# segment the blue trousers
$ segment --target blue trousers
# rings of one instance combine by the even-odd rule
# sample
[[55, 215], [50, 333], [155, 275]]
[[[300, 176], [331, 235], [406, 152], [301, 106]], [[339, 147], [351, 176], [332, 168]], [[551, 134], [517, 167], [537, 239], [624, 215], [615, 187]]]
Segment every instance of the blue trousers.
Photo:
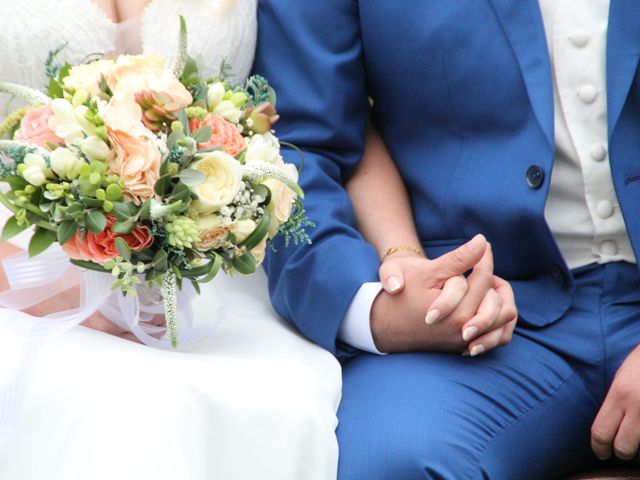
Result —
[[339, 412], [338, 440], [340, 445], [339, 480], [485, 479], [514, 480], [556, 478], [596, 460], [590, 449], [590, 428], [618, 368], [630, 351], [640, 344], [640, 281], [637, 268], [631, 264], [616, 263], [578, 269], [574, 273], [577, 285], [572, 307], [561, 320], [541, 330], [518, 326], [512, 343], [476, 358], [436, 353], [414, 353], [383, 356], [360, 354], [344, 366], [342, 403]]

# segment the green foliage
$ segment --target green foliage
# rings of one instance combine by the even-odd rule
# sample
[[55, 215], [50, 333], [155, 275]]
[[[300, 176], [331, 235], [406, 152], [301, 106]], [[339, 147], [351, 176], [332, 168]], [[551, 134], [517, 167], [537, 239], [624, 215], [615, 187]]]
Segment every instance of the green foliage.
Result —
[[305, 228], [314, 228], [316, 227], [315, 223], [311, 221], [306, 217], [306, 213], [301, 204], [297, 199], [292, 214], [288, 221], [279, 227], [278, 233], [283, 236], [285, 248], [289, 246], [291, 242], [295, 245], [304, 244], [311, 244], [312, 242]]
[[23, 222], [24, 223], [19, 223], [15, 215], [6, 222], [2, 231], [1, 240], [3, 241], [7, 241], [14, 237], [23, 231], [29, 226]]
[[268, 82], [263, 76], [255, 75], [247, 79], [245, 88], [248, 94], [249, 98], [247, 105], [249, 107], [254, 106], [254, 107], [264, 103], [269, 102], [275, 105], [276, 101], [275, 91], [271, 87]]
[[67, 42], [56, 49], [48, 52], [47, 59], [46, 58], [45, 65], [46, 74], [50, 79], [54, 79], [58, 77], [63, 67], [63, 66], [58, 63], [57, 58], [60, 53], [68, 46], [68, 42]]
[[28, 248], [29, 257], [33, 257], [41, 253], [51, 246], [57, 239], [57, 236], [55, 232], [39, 227], [37, 227], [35, 232], [30, 241]]

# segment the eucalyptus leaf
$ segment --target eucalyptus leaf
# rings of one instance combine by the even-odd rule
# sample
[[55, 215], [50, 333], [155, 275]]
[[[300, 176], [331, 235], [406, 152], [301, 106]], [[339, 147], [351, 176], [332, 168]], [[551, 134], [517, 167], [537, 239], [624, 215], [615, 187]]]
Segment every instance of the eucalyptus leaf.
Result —
[[89, 230], [95, 233], [100, 233], [104, 231], [107, 225], [107, 220], [105, 215], [100, 211], [96, 210], [92, 210], [87, 213], [85, 219], [86, 225]]
[[57, 236], [55, 232], [39, 227], [38, 227], [32, 237], [28, 247], [28, 252], [30, 257], [34, 257], [41, 253], [51, 246], [57, 239]]
[[169, 187], [172, 176], [168, 174], [160, 177], [154, 186], [154, 190], [156, 194], [160, 196], [164, 196]]
[[179, 175], [179, 179], [188, 187], [194, 187], [203, 183], [206, 177], [201, 171], [194, 169], [189, 168], [181, 171]]
[[6, 222], [3, 228], [1, 238], [3, 241], [7, 241], [14, 237], [26, 229], [28, 226], [27, 224], [19, 225], [17, 221], [15, 215]]
[[192, 133], [192, 138], [198, 143], [204, 143], [208, 142], [211, 138], [213, 131], [212, 126], [206, 125], [198, 129], [193, 135]]
[[168, 267], [168, 255], [166, 251], [160, 248], [156, 253], [152, 262], [153, 268], [161, 272], [165, 272]]
[[127, 261], [131, 261], [131, 257], [132, 253], [129, 244], [121, 237], [117, 237], [114, 243], [119, 255]]
[[140, 218], [143, 220], [149, 220], [150, 218], [151, 205], [151, 201], [147, 200], [149, 201], [144, 202], [140, 210]]
[[82, 268], [89, 270], [91, 270], [101, 272], [107, 272], [110, 270], [105, 269], [103, 266], [90, 261], [79, 260], [75, 259], [71, 259], [70, 262], [75, 265]]
[[73, 238], [76, 234], [78, 230], [78, 226], [76, 222], [72, 220], [66, 220], [59, 225], [57, 232], [57, 240], [60, 245], [63, 245]]
[[135, 219], [129, 219], [131, 220], [122, 221], [114, 223], [111, 228], [112, 232], [120, 234], [129, 234], [135, 229], [136, 223]]

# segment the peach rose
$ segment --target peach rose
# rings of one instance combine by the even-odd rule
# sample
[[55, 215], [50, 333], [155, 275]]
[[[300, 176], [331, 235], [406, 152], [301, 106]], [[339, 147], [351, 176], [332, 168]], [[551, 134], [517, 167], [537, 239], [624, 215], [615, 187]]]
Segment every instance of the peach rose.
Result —
[[37, 145], [50, 151], [47, 142], [57, 145], [61, 144], [64, 140], [55, 135], [56, 121], [52, 109], [50, 105], [45, 105], [29, 111], [22, 119], [21, 124], [14, 137], [15, 140], [23, 142]]
[[80, 260], [91, 261], [102, 265], [107, 260], [115, 257], [119, 255], [115, 246], [115, 238], [122, 237], [133, 251], [140, 251], [148, 247], [153, 243], [154, 239], [149, 229], [145, 226], [137, 226], [131, 233], [123, 235], [114, 233], [111, 228], [117, 219], [112, 215], [107, 215], [107, 226], [103, 232], [97, 234], [87, 230], [83, 238], [79, 232], [73, 238], [63, 245], [63, 249], [70, 258]]
[[105, 108], [103, 113], [103, 117], [105, 124], [109, 130], [124, 132], [133, 137], [145, 137], [149, 138], [153, 137], [153, 133], [145, 127], [142, 121], [142, 109], [137, 103], [133, 94], [127, 95], [118, 94], [113, 96]]
[[161, 154], [153, 141], [147, 138], [136, 138], [124, 132], [108, 129], [108, 136], [115, 150], [115, 156], [109, 163], [110, 172], [122, 178], [124, 185], [124, 193], [130, 197], [138, 205], [154, 196], [154, 186], [160, 176]]
[[208, 113], [202, 122], [194, 119], [190, 121], [190, 128], [193, 133], [204, 126], [210, 126], [213, 130], [212, 135], [209, 141], [198, 145], [203, 149], [223, 147], [224, 152], [232, 156], [236, 156], [245, 149], [245, 144], [242, 136], [234, 125], [215, 113]]
[[164, 69], [154, 68], [139, 62], [125, 62], [117, 64], [115, 68], [107, 78], [107, 82], [114, 95], [128, 96], [132, 96], [137, 93], [150, 91], [164, 94], [171, 98], [170, 102], [172, 109], [179, 110], [190, 105], [193, 101], [191, 94], [169, 69]]

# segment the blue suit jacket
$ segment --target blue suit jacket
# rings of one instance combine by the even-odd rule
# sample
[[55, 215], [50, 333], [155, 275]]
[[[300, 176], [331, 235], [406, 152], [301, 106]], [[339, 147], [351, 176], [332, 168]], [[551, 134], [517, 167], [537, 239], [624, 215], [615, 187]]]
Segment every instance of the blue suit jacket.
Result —
[[[312, 231], [313, 245], [279, 249], [266, 263], [274, 308], [312, 340], [336, 354], [347, 352], [335, 346], [338, 328], [353, 297], [362, 283], [377, 280], [378, 257], [355, 230], [352, 206], [342, 186], [362, 156], [364, 134], [369, 115], [384, 138], [409, 189], [418, 232], [430, 258], [453, 249], [481, 231], [493, 245], [496, 274], [512, 282], [522, 322], [537, 328], [558, 320], [570, 305], [574, 283], [543, 216], [554, 155], [553, 99], [550, 61], [537, 0], [260, 0], [259, 11], [260, 30], [255, 71], [268, 77], [278, 92], [278, 135], [305, 150], [305, 166], [300, 179], [307, 195], [306, 208], [318, 227]], [[640, 242], [640, 86], [637, 70], [640, 51], [640, 0], [611, 0], [607, 47], [608, 123], [610, 161], [616, 190], [636, 257]], [[375, 99], [370, 112], [368, 97]], [[297, 156], [288, 151], [290, 162]]]

